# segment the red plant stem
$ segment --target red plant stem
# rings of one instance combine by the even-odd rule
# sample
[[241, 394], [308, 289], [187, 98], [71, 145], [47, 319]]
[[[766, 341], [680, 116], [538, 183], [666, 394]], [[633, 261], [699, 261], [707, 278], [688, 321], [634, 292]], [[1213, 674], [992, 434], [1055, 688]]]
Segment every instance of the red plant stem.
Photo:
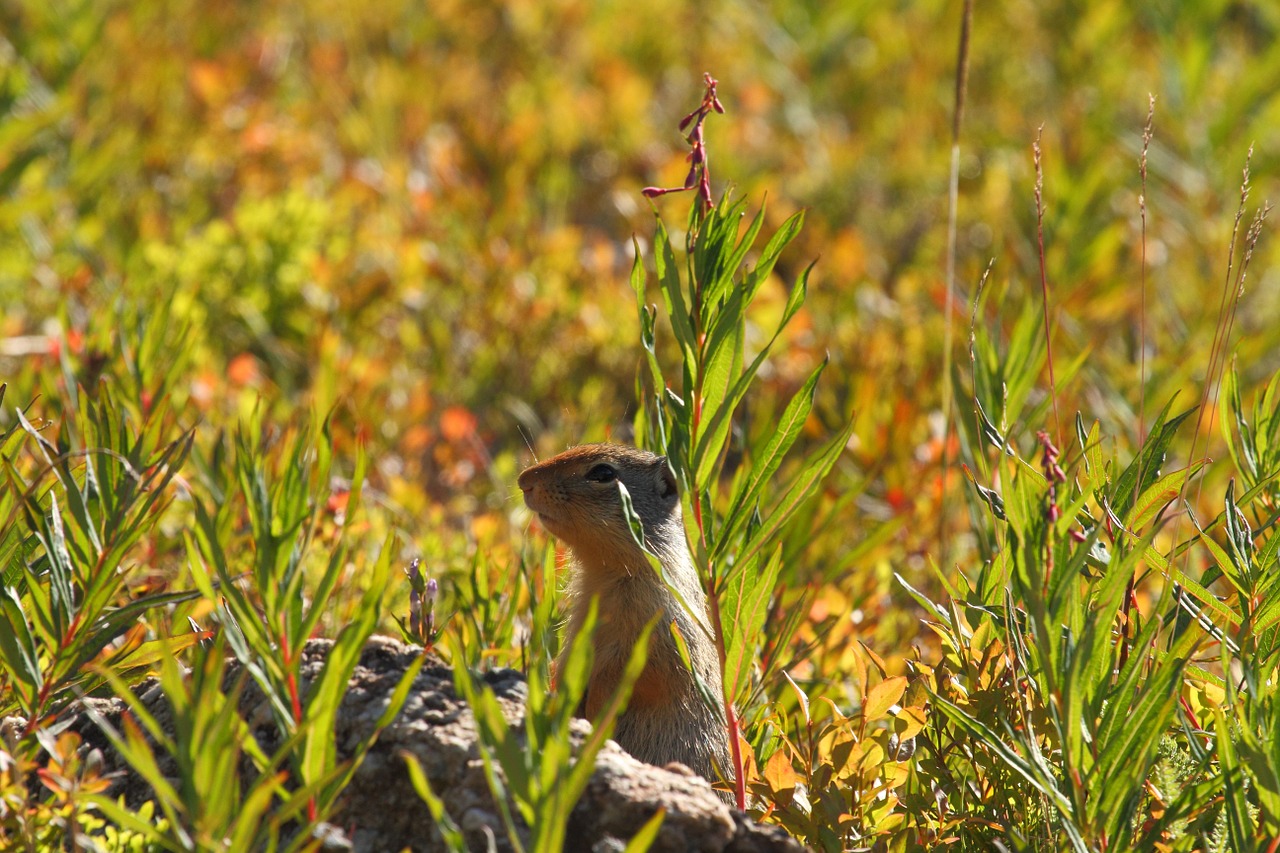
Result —
[[744, 761], [741, 748], [739, 720], [729, 692], [729, 685], [724, 682], [723, 675], [727, 661], [727, 654], [719, 603], [718, 592], [714, 590], [708, 597], [722, 676], [722, 694], [734, 773], [734, 788], [736, 807], [744, 811], [746, 806]]
[[[1217, 364], [1220, 346], [1225, 347], [1223, 339], [1226, 326], [1224, 320], [1233, 278], [1236, 244], [1239, 234], [1240, 225], [1245, 213], [1250, 190], [1250, 170], [1253, 145], [1249, 146], [1243, 171], [1239, 205], [1234, 220], [1229, 246], [1227, 262], [1214, 337], [1211, 346], [1210, 359], [1196, 412], [1196, 416], [1188, 462], [1195, 461], [1204, 412], [1208, 403], [1210, 391], [1219, 368]], [[1176, 544], [1184, 513], [1179, 513], [1174, 521], [1172, 541]], [[1185, 502], [1188, 478], [1183, 480], [1178, 495], [1180, 504]], [[1189, 547], [1184, 555], [1184, 566], [1189, 565], [1191, 552]]]
[[[745, 771], [740, 739], [739, 720], [724, 677], [727, 661], [727, 649], [719, 599], [720, 591], [714, 564], [707, 564], [708, 590], [708, 603], [721, 674], [722, 699], [733, 767], [735, 799], [738, 810], [745, 810]], [[692, 403], [692, 415], [690, 447], [696, 447], [703, 406], [703, 365], [699, 363]], [[700, 486], [696, 478], [696, 471], [691, 471], [691, 486], [695, 522], [703, 552], [707, 552], [706, 532], [702, 513]], [[695, 279], [692, 283], [694, 311], [693, 322], [697, 330], [699, 356], [705, 343], [705, 335], [700, 329], [700, 312], [697, 308], [701, 288]]]
[[[24, 734], [30, 734], [46, 724], [48, 720], [56, 718], [56, 714], [46, 714], [44, 710], [57, 680], [52, 677], [45, 677], [36, 699], [30, 719], [24, 729]], [[53, 665], [72, 644], [78, 632], [83, 614], [77, 613], [59, 641], [58, 650], [50, 664], [48, 675], [53, 676]]]
[[1047, 359], [1050, 383], [1050, 391], [1054, 414], [1056, 438], [1058, 446], [1062, 444], [1061, 422], [1059, 417], [1051, 342], [1051, 332], [1043, 228], [1043, 204], [1042, 200], [1043, 180], [1041, 141], [1043, 130], [1043, 124], [1038, 131], [1033, 150], [1036, 177], [1035, 194], [1037, 218], [1038, 255], [1041, 284]]
[[967, 84], [969, 45], [972, 20], [973, 0], [965, 0], [961, 23], [956, 71], [948, 197], [947, 245], [945, 263], [945, 315], [942, 380], [942, 408], [943, 422], [941, 456], [942, 478], [940, 496], [942, 511], [938, 513], [939, 561], [945, 563], [948, 558], [947, 500], [951, 459], [950, 442], [954, 402], [950, 378], [953, 353], [955, 290], [955, 273], [957, 250], [957, 229], [960, 159], [960, 136]]
[[[24, 734], [29, 734], [44, 725], [47, 718], [54, 715], [45, 715], [44, 710], [56, 681], [54, 678], [45, 678], [39, 692], [30, 718], [24, 730]], [[84, 617], [83, 612], [76, 612], [60, 640], [58, 650], [50, 664], [50, 675], [52, 675], [53, 665], [74, 642]], [[96, 577], [103, 571], [107, 554], [116, 541], [114, 535], [99, 551], [94, 567], [89, 577]]]
[[[692, 148], [688, 158], [691, 166], [683, 187], [646, 187], [641, 193], [651, 199], [670, 193], [698, 188], [698, 205], [704, 216], [712, 213], [714, 206], [710, 188], [710, 170], [703, 132], [703, 121], [712, 112], [723, 113], [724, 109], [717, 96], [717, 81], [709, 74], [704, 74], [705, 91], [701, 104], [679, 123], [682, 133], [693, 123], [685, 138]], [[720, 590], [715, 567], [709, 560], [706, 569], [708, 606], [720, 665], [722, 696], [733, 765], [736, 803], [740, 810], [745, 809], [745, 774], [740, 739], [740, 725], [724, 675], [727, 659], [727, 649], [719, 599]], [[696, 449], [702, 419], [706, 337], [702, 325], [701, 286], [690, 267], [691, 320], [697, 342], [694, 386], [692, 390], [689, 447], [691, 452]], [[701, 485], [697, 481], [697, 469], [690, 469], [689, 487], [693, 502], [693, 513], [702, 553], [708, 554], [706, 530], [701, 503]], [[691, 258], [695, 250], [700, 220], [696, 219], [687, 237], [686, 248]]]
[[[1179, 702], [1184, 711], [1191, 720], [1197, 729], [1203, 730], [1203, 726], [1196, 715], [1188, 700], [1180, 697]], [[1208, 734], [1203, 735], [1204, 745], [1207, 749], [1211, 747], [1212, 739]]]
[[[703, 401], [703, 363], [698, 364], [692, 403], [693, 407], [690, 434], [689, 446], [691, 451], [696, 448], [699, 428], [701, 420]], [[700, 492], [695, 470], [691, 470], [691, 488], [695, 521], [704, 553], [706, 550], [706, 537], [701, 508]], [[698, 340], [699, 361], [702, 362], [702, 350], [705, 343], [705, 335], [697, 328], [700, 324], [698, 312], [696, 308], [692, 319]], [[713, 567], [708, 564], [709, 592], [713, 598], [717, 592]], [[693, 284], [693, 302], [697, 306], [700, 288], [695, 280]]]
[[1061, 509], [1057, 501], [1057, 484], [1066, 482], [1066, 476], [1058, 462], [1059, 450], [1052, 442], [1047, 432], [1041, 430], [1036, 434], [1043, 447], [1043, 460], [1042, 465], [1046, 481], [1048, 485], [1046, 518], [1047, 524], [1046, 537], [1045, 587], [1047, 589], [1053, 572], [1054, 564], [1054, 543], [1057, 523], [1061, 517]]
[[[1147, 164], [1148, 149], [1153, 137], [1152, 127], [1154, 118], [1155, 96], [1149, 94], [1149, 110], [1146, 125], [1144, 129], [1142, 154], [1140, 160], [1141, 192], [1139, 203], [1141, 222], [1141, 282], [1140, 305], [1140, 369], [1138, 446], [1141, 447], [1145, 439], [1145, 425], [1146, 343], [1147, 247], [1147, 208], [1146, 204]], [[1135, 504], [1138, 496], [1137, 492], [1143, 474], [1139, 470], [1139, 475], [1135, 484]]]
[[[287, 689], [290, 695], [291, 708], [296, 726], [300, 727], [303, 722], [303, 715], [297, 681], [292, 664], [293, 656], [289, 647], [287, 636], [281, 636], [280, 641], [282, 662], [285, 669]], [[308, 798], [307, 807], [308, 818], [312, 821], [316, 821], [318, 811], [315, 796], [313, 795]]]
[[[739, 810], [745, 810], [745, 766], [741, 748], [739, 720], [729, 691], [730, 687], [724, 679], [727, 661], [727, 650], [719, 598], [720, 592], [713, 566], [708, 565], [707, 570], [709, 583], [708, 602], [721, 674], [722, 697], [733, 766], [736, 805]], [[700, 505], [700, 497], [695, 480], [693, 484], [694, 514], [704, 552], [706, 551], [706, 537]], [[701, 406], [701, 395], [695, 395], [694, 422], [696, 435], [696, 424], [700, 416]]]
[[1133, 612], [1136, 607], [1135, 580], [1131, 575], [1126, 589], [1123, 608], [1124, 618], [1120, 642], [1120, 652], [1118, 664], [1118, 670], [1122, 671], [1126, 665], [1130, 647], [1130, 628], [1133, 617]]
[[[1143, 145], [1139, 164], [1141, 183], [1139, 206], [1141, 225], [1141, 272], [1139, 353], [1140, 357], [1139, 414], [1137, 452], [1140, 460], [1142, 446], [1145, 441], [1145, 389], [1147, 378], [1146, 361], [1147, 245], [1147, 160], [1149, 147], [1153, 137], [1155, 96], [1149, 93], [1149, 109], [1143, 136]], [[1124, 670], [1130, 647], [1130, 627], [1136, 607], [1135, 579], [1130, 577], [1125, 596], [1125, 619], [1122, 630], [1119, 669]], [[1133, 506], [1137, 505], [1144, 473], [1140, 464], [1134, 487]]]
[[[1231, 337], [1240, 302], [1244, 293], [1244, 286], [1253, 252], [1261, 233], [1262, 226], [1271, 209], [1270, 203], [1264, 201], [1263, 206], [1255, 211], [1254, 217], [1246, 232], [1246, 236], [1243, 247], [1245, 251], [1233, 287], [1233, 294], [1226, 320], [1217, 367], [1206, 381], [1206, 388], [1211, 381], [1220, 389], [1222, 376], [1225, 371], [1226, 348]], [[1195, 505], [1199, 505], [1204, 485], [1204, 478], [1200, 478], [1197, 483]], [[1206, 435], [1206, 444], [1210, 439]], [[1197, 431], [1199, 424], [1199, 416], [1197, 422]]]
[[[721, 673], [722, 698], [730, 746], [734, 777], [735, 799], [738, 810], [745, 810], [745, 770], [740, 741], [739, 720], [729, 691], [730, 686], [725, 683], [724, 677], [727, 661], [727, 651], [719, 599], [720, 592], [714, 567], [710, 563], [707, 567], [708, 583], [708, 602]], [[695, 521], [704, 553], [706, 552], [706, 533], [702, 514], [699, 487], [695, 475], [691, 483]], [[690, 446], [696, 445], [696, 438], [702, 410], [702, 373], [699, 369], [693, 405], [691, 437]], [[705, 341], [700, 333], [699, 338], [699, 349]]]

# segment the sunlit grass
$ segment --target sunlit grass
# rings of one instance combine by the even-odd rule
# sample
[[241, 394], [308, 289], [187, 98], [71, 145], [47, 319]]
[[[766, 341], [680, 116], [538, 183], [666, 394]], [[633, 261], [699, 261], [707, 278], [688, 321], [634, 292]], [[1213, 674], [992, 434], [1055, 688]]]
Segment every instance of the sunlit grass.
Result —
[[[82, 690], [105, 690], [89, 661], [136, 682], [177, 642], [190, 663], [197, 635], [264, 612], [272, 629], [249, 639], [294, 727], [313, 712], [289, 687], [287, 659], [307, 637], [354, 625], [395, 633], [412, 591], [398, 571], [415, 556], [438, 586], [437, 623], [471, 665], [544, 666], [556, 641], [529, 628], [555, 623], [556, 564], [529, 529], [514, 480], [523, 464], [578, 441], [645, 436], [637, 378], [651, 376], [629, 280], [636, 249], [652, 274], [659, 238], [642, 187], [681, 185], [690, 166], [674, 123], [698, 101], [703, 71], [715, 72], [726, 113], [706, 126], [716, 200], [729, 182], [767, 236], [805, 219], [741, 318], [746, 357], [762, 351], [803, 279], [809, 285], [718, 448], [692, 461], [686, 484], [727, 516], [737, 460], [757, 462], [796, 394], [813, 393], [780, 483], [852, 421], [852, 435], [819, 490], [777, 533], [782, 570], [753, 659], [761, 676], [737, 708], [749, 750], [742, 767], [763, 813], [819, 847], [861, 836], [978, 849], [1011, 825], [1036, 849], [1163, 844], [1192, 850], [1201, 834], [1247, 847], [1276, 832], [1274, 654], [1276, 411], [1280, 302], [1276, 243], [1264, 225], [1239, 283], [1251, 216], [1276, 189], [1277, 17], [1266, 5], [1017, 4], [976, 10], [957, 185], [955, 306], [946, 318], [947, 187], [960, 4], [587, 4], [405, 3], [117, 4], [14, 2], [0, 16], [0, 454], [0, 567], [6, 589], [0, 710], [48, 723]], [[1161, 706], [1113, 791], [1088, 784], [1118, 706], [1101, 662], [1181, 685], [1176, 707]], [[1060, 451], [1059, 520], [1044, 522], [1041, 428]], [[1153, 445], [1156, 413], [1172, 400], [1171, 415], [1201, 406], [1123, 486], [1119, 475]], [[660, 313], [653, 346], [671, 387], [680, 387], [680, 335]], [[1080, 616], [1093, 613], [1093, 670], [1044, 646], [1082, 642]], [[53, 810], [65, 804], [3, 770], [3, 786]], [[685, 200], [658, 202], [676, 247], [683, 244]], [[1242, 166], [1254, 141], [1252, 192], [1233, 237]], [[1091, 716], [1076, 728], [1065, 684], [1083, 691]], [[334, 769], [318, 758], [289, 765], [304, 782]], [[20, 759], [69, 758], [24, 738]], [[955, 395], [955, 433], [942, 429], [945, 387]], [[0, 822], [1, 838], [36, 838], [38, 815], [26, 830]], [[955, 330], [951, 376], [942, 367], [946, 324]], [[1031, 145], [1041, 124], [1041, 205]], [[1211, 459], [1185, 483], [1159, 480]], [[1230, 755], [1208, 747], [1224, 732], [1234, 738]], [[1043, 323], [1052, 326], [1053, 390]], [[1050, 765], [1022, 772], [1038, 749]]]

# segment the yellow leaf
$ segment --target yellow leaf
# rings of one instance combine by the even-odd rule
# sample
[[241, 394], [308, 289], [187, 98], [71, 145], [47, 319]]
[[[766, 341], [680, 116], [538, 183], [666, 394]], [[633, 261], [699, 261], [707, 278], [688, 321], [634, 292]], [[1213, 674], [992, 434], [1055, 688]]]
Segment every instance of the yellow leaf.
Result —
[[908, 679], [904, 676], [894, 676], [883, 681], [870, 690], [865, 697], [862, 712], [864, 720], [869, 721], [881, 718], [888, 712], [891, 706], [898, 702], [905, 692], [908, 684]]
[[908, 707], [920, 708], [924, 708], [929, 700], [928, 688], [925, 677], [919, 675], [912, 679], [903, 699], [901, 704]]
[[832, 720], [837, 724], [843, 723], [846, 717], [840, 710], [833, 700], [825, 696], [823, 696], [818, 699], [819, 702], [824, 702], [830, 707], [832, 715]]
[[898, 734], [900, 741], [904, 741], [915, 736], [923, 729], [927, 722], [927, 716], [922, 709], [915, 707], [906, 707], [895, 715], [894, 731]]
[[888, 790], [894, 789], [904, 784], [908, 781], [911, 772], [909, 767], [904, 764], [894, 763], [890, 762], [883, 767], [884, 788]]
[[763, 777], [774, 793], [779, 793], [794, 790], [799, 780], [790, 760], [782, 750], [778, 750], [770, 757], [765, 766]]
[[985, 649], [992, 638], [991, 621], [983, 621], [973, 633], [970, 642], [970, 647], [973, 653], [972, 657], [976, 659], [981, 657], [981, 652]]
[[781, 673], [792, 689], [797, 698], [797, 702], [802, 712], [805, 724], [809, 725], [811, 721], [808, 696], [802, 691], [789, 674], [785, 670]]
[[749, 742], [744, 738], [739, 735], [740, 752], [743, 758], [744, 772], [744, 779], [749, 782], [759, 778], [759, 774], [754, 751]]
[[878, 741], [868, 738], [858, 743], [851, 757], [850, 764], [861, 772], [878, 771], [881, 765], [885, 763], [886, 753]]
[[831, 764], [838, 769], [844, 766], [853, 748], [855, 741], [851, 732], [846, 729], [833, 727], [823, 731], [818, 740], [818, 756], [829, 758]]

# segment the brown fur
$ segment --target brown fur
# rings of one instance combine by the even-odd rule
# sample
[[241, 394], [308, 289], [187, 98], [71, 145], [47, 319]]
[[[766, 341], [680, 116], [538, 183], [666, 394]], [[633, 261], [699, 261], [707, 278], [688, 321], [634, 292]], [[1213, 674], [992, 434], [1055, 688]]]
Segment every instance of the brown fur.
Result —
[[[526, 502], [548, 531], [568, 544], [576, 561], [568, 592], [569, 616], [565, 649], [580, 629], [592, 597], [599, 599], [594, 662], [585, 703], [586, 716], [593, 716], [612, 696], [643, 628], [656, 613], [664, 615], [651, 637], [648, 662], [636, 685], [627, 711], [620, 717], [613, 737], [634, 756], [651, 764], [682, 763], [707, 778], [717, 779], [716, 767], [729, 768], [729, 747], [725, 725], [700, 697], [693, 676], [683, 664], [668, 626], [674, 621], [689, 650], [692, 664], [715, 697], [722, 695], [718, 654], [706, 632], [706, 600], [689, 552], [676, 483], [664, 458], [625, 445], [595, 444], [576, 447], [525, 470], [518, 479]], [[658, 557], [672, 583], [696, 614], [697, 621], [682, 607], [634, 541], [623, 512], [617, 480], [625, 484], [643, 528], [646, 546]], [[600, 465], [608, 465], [617, 478], [603, 481]]]

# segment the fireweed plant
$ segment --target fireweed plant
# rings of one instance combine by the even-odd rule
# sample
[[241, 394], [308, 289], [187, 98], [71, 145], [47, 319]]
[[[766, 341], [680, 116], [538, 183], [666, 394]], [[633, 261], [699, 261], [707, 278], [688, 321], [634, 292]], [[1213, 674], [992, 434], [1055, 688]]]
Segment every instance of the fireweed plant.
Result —
[[811, 265], [794, 283], [774, 333], [750, 360], [746, 359], [747, 314], [781, 254], [803, 226], [803, 213], [794, 214], [768, 239], [752, 264], [747, 262], [764, 225], [765, 211], [760, 209], [743, 232], [746, 200], [733, 200], [727, 191], [718, 205], [712, 201], [703, 121], [713, 112], [723, 113], [715, 79], [708, 74], [702, 103], [679, 123], [689, 145], [691, 167], [683, 187], [643, 189], [650, 198], [697, 187], [697, 195], [686, 222], [683, 257], [678, 260], [661, 215], [656, 220], [653, 263], [664, 312], [678, 349], [680, 369], [674, 388], [659, 355], [658, 306], [646, 304], [647, 278], [638, 245], [631, 278], [649, 376], [636, 384], [640, 404], [634, 425], [638, 442], [667, 456], [688, 501], [695, 530], [692, 547], [708, 598], [710, 629], [722, 667], [723, 695], [712, 696], [703, 684], [704, 700], [720, 708], [728, 733], [734, 767], [722, 768], [733, 785], [738, 808], [745, 808], [749, 743], [743, 736], [738, 707], [752, 691], [762, 629], [774, 596], [782, 561], [781, 533], [817, 491], [844, 449], [852, 430], [852, 420], [844, 421], [822, 448], [803, 457], [785, 484], [773, 480], [812, 414], [816, 386], [827, 362], [818, 365], [786, 405], [766, 440], [737, 448], [743, 458], [732, 467], [728, 463], [731, 438], [749, 390], [783, 330], [804, 304]]

